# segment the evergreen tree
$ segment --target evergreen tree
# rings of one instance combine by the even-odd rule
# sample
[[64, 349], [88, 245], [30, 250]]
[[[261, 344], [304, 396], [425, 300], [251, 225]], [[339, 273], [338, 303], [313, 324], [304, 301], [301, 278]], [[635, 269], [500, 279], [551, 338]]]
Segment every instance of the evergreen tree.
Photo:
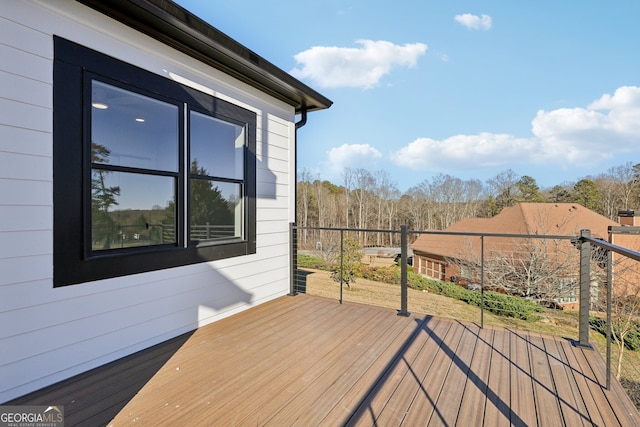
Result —
[[[102, 169], [92, 168], [91, 186], [92, 216], [91, 220], [92, 230], [92, 241], [97, 242], [102, 241], [102, 249], [109, 249], [115, 234], [115, 225], [114, 221], [109, 214], [109, 208], [113, 205], [118, 205], [117, 198], [120, 194], [120, 186], [107, 186], [106, 181], [106, 176], [112, 172]], [[102, 145], [92, 142], [91, 162], [99, 164], [109, 164], [110, 150]]]
[[214, 182], [207, 177], [207, 171], [198, 165], [197, 161], [193, 161], [191, 166], [190, 199], [190, 215], [191, 227], [198, 226], [211, 225], [226, 226], [233, 227], [234, 223], [234, 210], [233, 201], [225, 199], [220, 190], [214, 186]]
[[537, 184], [535, 179], [527, 175], [521, 177], [517, 183], [517, 187], [520, 194], [519, 196], [519, 200], [525, 202], [545, 202], [540, 192], [539, 186]]
[[560, 185], [554, 185], [549, 192], [549, 202], [560, 203], [567, 202], [571, 201], [571, 195], [569, 191]]
[[599, 212], [600, 208], [601, 195], [594, 181], [585, 178], [579, 181], [574, 185], [573, 192], [573, 197], [575, 201], [581, 204], [585, 207], [594, 211]]

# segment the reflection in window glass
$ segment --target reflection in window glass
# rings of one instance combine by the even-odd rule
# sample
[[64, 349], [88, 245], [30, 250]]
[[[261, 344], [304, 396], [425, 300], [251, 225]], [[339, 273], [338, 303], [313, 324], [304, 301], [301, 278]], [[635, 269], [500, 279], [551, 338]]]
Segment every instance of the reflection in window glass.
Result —
[[213, 117], [191, 111], [190, 116], [190, 145], [192, 165], [194, 161], [202, 170], [204, 175], [233, 179], [243, 179], [244, 173], [244, 154], [245, 136], [244, 127], [217, 119]]
[[149, 175], [93, 169], [91, 182], [92, 210], [91, 230], [92, 250], [100, 250], [176, 243], [175, 224], [175, 200], [176, 179], [172, 177]]
[[178, 159], [179, 111], [177, 106], [93, 80], [92, 87], [91, 129], [92, 153], [92, 162], [121, 166], [177, 172], [178, 168]]
[[192, 178], [191, 182], [190, 201], [190, 229], [192, 241], [205, 241], [242, 238], [242, 215], [241, 188], [240, 184], [215, 181], [197, 178]]

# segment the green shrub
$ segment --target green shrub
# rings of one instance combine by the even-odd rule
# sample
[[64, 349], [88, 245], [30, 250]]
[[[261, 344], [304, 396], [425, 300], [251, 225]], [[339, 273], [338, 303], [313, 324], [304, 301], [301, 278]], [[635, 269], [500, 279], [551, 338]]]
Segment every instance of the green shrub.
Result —
[[[517, 297], [501, 294], [496, 292], [486, 291], [484, 295], [484, 309], [501, 316], [511, 317], [527, 321], [539, 321], [542, 317], [536, 314], [545, 311], [541, 306], [532, 301]], [[418, 290], [428, 290], [435, 293], [462, 301], [475, 306], [480, 307], [482, 303], [481, 293], [477, 291], [472, 291], [458, 285], [448, 282], [443, 282], [426, 278], [408, 268], [407, 275], [408, 287]], [[373, 267], [358, 263], [358, 265], [352, 265], [352, 273], [362, 278], [379, 282], [398, 285], [401, 281], [401, 268], [397, 265], [381, 267]], [[298, 267], [328, 270], [332, 269], [321, 258], [302, 254], [298, 254]], [[633, 336], [638, 343], [636, 348], [640, 348], [640, 332], [637, 328]]]
[[[635, 351], [640, 349], [640, 326], [637, 322], [632, 322], [631, 328], [624, 338], [624, 346], [631, 351]], [[590, 316], [589, 321], [591, 328], [600, 333], [605, 337], [607, 333], [606, 323], [606, 319], [604, 318], [594, 316]], [[618, 328], [614, 321], [613, 327], [614, 331], [618, 332]]]
[[363, 278], [370, 280], [375, 281], [392, 284], [400, 284], [401, 280], [400, 279], [401, 274], [400, 269], [395, 266], [375, 267], [367, 266], [361, 270]]
[[542, 317], [536, 314], [544, 311], [543, 307], [533, 301], [489, 291], [484, 293], [484, 305], [487, 310], [496, 314], [508, 317], [511, 317], [527, 321], [537, 321], [542, 319]]
[[[501, 316], [510, 317], [528, 321], [537, 321], [543, 318], [536, 314], [545, 311], [542, 307], [534, 302], [517, 297], [510, 296], [494, 292], [484, 292], [484, 308], [488, 311]], [[478, 307], [482, 306], [482, 294], [478, 291], [472, 291], [458, 285], [452, 283], [431, 281], [429, 285], [435, 287], [435, 291], [442, 295], [459, 300]]]
[[413, 289], [422, 290], [430, 290], [435, 292], [439, 291], [438, 284], [441, 282], [431, 279], [429, 279], [417, 273], [416, 273], [411, 269], [407, 271], [407, 277], [408, 287]]
[[318, 257], [310, 255], [303, 254], [297, 253], [297, 266], [300, 268], [310, 268], [324, 270], [328, 270], [329, 268], [324, 260]]

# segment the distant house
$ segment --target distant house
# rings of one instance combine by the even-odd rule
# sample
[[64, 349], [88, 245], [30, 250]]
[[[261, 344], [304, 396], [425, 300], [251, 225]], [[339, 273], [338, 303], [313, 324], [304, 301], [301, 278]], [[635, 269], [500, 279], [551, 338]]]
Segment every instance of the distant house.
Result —
[[592, 237], [608, 240], [608, 228], [619, 224], [578, 204], [568, 203], [522, 203], [505, 209], [493, 218], [465, 218], [443, 231], [461, 234], [424, 234], [419, 236], [412, 246], [414, 254], [414, 271], [433, 279], [458, 283], [465, 286], [476, 285], [480, 281], [481, 245], [484, 244], [485, 278], [489, 278], [485, 284], [490, 289], [545, 300], [552, 300], [563, 304], [576, 302], [575, 274], [578, 252], [568, 240], [548, 240], [488, 237], [482, 243], [479, 234], [549, 235], [578, 236], [581, 229], [590, 229]]
[[[625, 295], [632, 295], [640, 298], [640, 269], [636, 261], [613, 252], [613, 274], [614, 292]], [[618, 211], [620, 225], [610, 227], [610, 242], [614, 244], [636, 252], [640, 252], [640, 212], [631, 210]]]
[[[0, 399], [1, 403], [130, 354], [289, 292], [289, 223], [295, 221], [296, 129], [304, 124], [308, 112], [329, 108], [331, 101], [169, 0], [16, 0], [3, 2], [0, 12], [0, 111]], [[269, 31], [269, 22], [263, 28], [249, 31]]]

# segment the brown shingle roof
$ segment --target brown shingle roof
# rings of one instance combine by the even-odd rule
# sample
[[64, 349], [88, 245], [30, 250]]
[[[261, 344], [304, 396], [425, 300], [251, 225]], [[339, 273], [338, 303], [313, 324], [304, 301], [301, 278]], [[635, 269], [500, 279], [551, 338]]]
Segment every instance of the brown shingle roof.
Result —
[[[475, 233], [525, 234], [534, 235], [579, 235], [581, 229], [590, 229], [592, 237], [608, 239], [608, 227], [619, 224], [578, 204], [572, 203], [521, 203], [514, 206], [506, 208], [497, 215], [491, 218], [465, 218], [444, 230], [452, 232]], [[419, 236], [412, 246], [413, 251], [438, 255], [445, 257], [464, 257], [461, 255], [468, 252], [470, 247], [478, 248], [479, 244], [479, 237], [423, 234]], [[486, 239], [492, 241], [497, 239]]]

